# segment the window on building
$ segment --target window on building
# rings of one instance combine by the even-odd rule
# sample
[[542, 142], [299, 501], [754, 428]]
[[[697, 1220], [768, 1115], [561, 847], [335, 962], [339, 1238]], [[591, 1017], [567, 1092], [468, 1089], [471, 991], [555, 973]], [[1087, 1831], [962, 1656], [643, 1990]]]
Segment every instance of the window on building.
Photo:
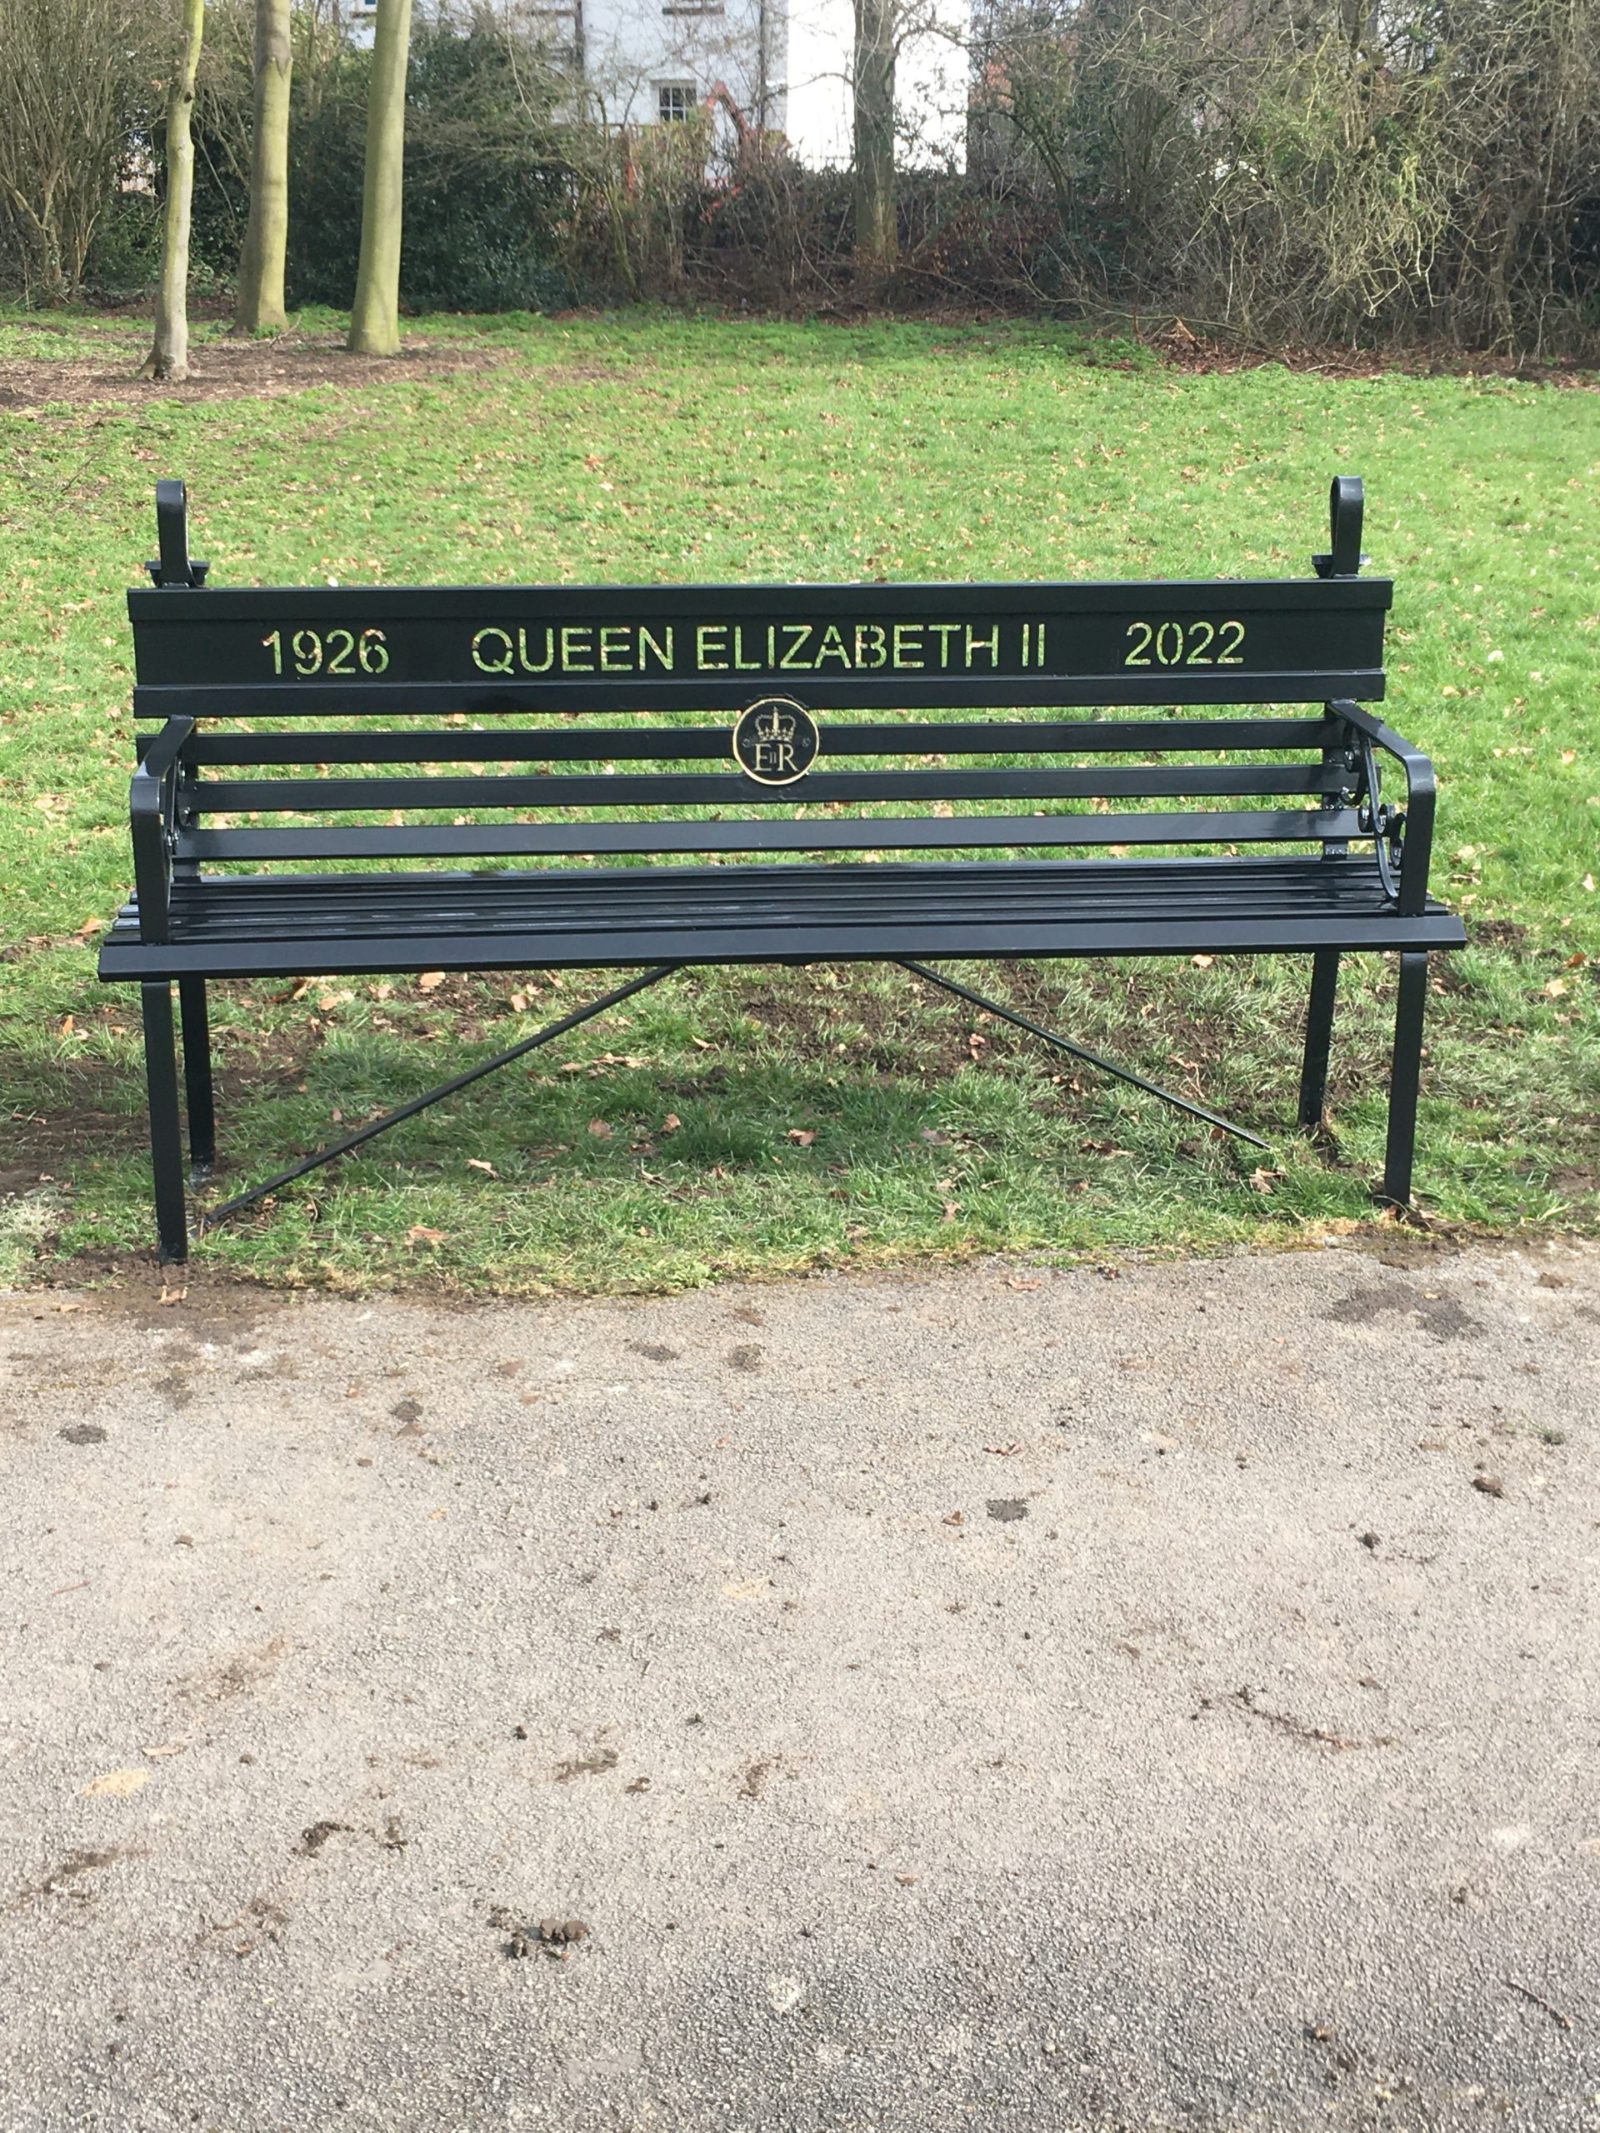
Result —
[[693, 116], [697, 105], [693, 83], [658, 83], [658, 118], [664, 123], [689, 121]]

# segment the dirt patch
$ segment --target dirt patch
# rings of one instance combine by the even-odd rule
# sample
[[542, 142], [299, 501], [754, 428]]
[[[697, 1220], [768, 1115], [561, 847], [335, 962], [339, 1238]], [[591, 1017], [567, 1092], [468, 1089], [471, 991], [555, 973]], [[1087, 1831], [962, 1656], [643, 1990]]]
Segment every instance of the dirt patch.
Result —
[[1368, 351], [1289, 344], [1271, 349], [1225, 342], [1195, 334], [1182, 319], [1176, 319], [1166, 331], [1145, 334], [1142, 343], [1171, 367], [1195, 374], [1231, 373], [1275, 364], [1296, 373], [1355, 379], [1366, 379], [1399, 374], [1415, 377], [1448, 376], [1496, 377], [1590, 392], [1600, 390], [1600, 373], [1572, 362], [1540, 363], [1509, 356], [1416, 348]]
[[200, 342], [192, 349], [193, 369], [184, 382], [142, 380], [136, 374], [142, 355], [136, 343], [117, 339], [104, 355], [78, 361], [13, 360], [0, 367], [0, 408], [23, 409], [53, 404], [148, 403], [152, 398], [197, 403], [231, 399], [285, 397], [319, 386], [356, 387], [487, 371], [516, 359], [515, 345], [442, 344], [420, 340], [407, 342], [395, 358], [349, 355], [336, 335], [291, 333], [271, 340], [220, 340]]

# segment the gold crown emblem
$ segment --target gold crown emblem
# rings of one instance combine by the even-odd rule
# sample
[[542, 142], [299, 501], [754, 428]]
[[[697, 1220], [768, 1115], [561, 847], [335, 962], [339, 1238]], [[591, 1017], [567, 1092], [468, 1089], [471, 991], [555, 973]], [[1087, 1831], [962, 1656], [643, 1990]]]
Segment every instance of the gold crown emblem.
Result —
[[754, 723], [754, 738], [761, 743], [792, 743], [796, 737], [797, 727], [795, 716], [774, 702], [757, 714]]

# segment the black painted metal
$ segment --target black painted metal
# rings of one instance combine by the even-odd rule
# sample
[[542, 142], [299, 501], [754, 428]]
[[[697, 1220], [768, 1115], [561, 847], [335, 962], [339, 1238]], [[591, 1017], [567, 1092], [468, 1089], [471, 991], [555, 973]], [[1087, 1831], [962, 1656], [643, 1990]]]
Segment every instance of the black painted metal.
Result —
[[[1256, 1146], [1261, 1138], [930, 970], [930, 958], [1306, 952], [1314, 959], [1299, 1116], [1321, 1119], [1339, 953], [1384, 947], [1403, 951], [1386, 1190], [1410, 1182], [1421, 1008], [1415, 968], [1464, 932], [1426, 890], [1436, 795], [1431, 765], [1366, 707], [1382, 696], [1387, 580], [1361, 577], [1362, 485], [1341, 475], [1330, 490], [1330, 548], [1307, 579], [1089, 584], [216, 589], [190, 555], [183, 485], [160, 485], [155, 589], [131, 591], [139, 715], [167, 722], [139, 740], [131, 800], [136, 895], [102, 940], [101, 976], [143, 981], [162, 1252], [182, 1256], [170, 981], [180, 981], [191, 1152], [203, 1172], [215, 1143], [204, 986], [209, 978], [532, 967], [673, 968], [712, 962], [890, 960]], [[770, 697], [819, 733], [814, 765], [782, 784], [763, 782], [773, 764], [733, 745], [738, 716]], [[494, 1060], [211, 1213], [215, 1222], [494, 1069]], [[1380, 754], [1405, 774], [1403, 810], [1380, 794]], [[577, 1019], [656, 979], [647, 974]]]
[[257, 1185], [205, 1211], [197, 1226], [201, 1234], [405, 1121], [610, 1009], [672, 974], [680, 965], [668, 964], [652, 969], [468, 1070], [423, 1095], [368, 1123], [325, 1149], [300, 1160]]
[[1364, 508], [1364, 486], [1357, 476], [1336, 476], [1331, 483], [1329, 501], [1331, 553], [1313, 556], [1313, 566], [1319, 577], [1326, 579], [1354, 578], [1358, 573], [1363, 560], [1360, 547]]
[[1403, 1211], [1410, 1208], [1428, 977], [1427, 952], [1403, 952], [1400, 957], [1387, 1135], [1381, 1197], [1386, 1204]]
[[199, 1183], [209, 1176], [215, 1161], [215, 1117], [210, 1055], [209, 1016], [205, 978], [187, 977], [179, 980], [179, 994], [186, 1104], [189, 1131], [191, 1182]]
[[948, 991], [972, 1005], [1015, 1026], [1107, 1074], [1156, 1097], [1187, 1114], [1265, 1150], [1269, 1145], [1259, 1135], [1055, 1032], [1003, 1004], [986, 997], [931, 968], [903, 958], [899, 965], [910, 973]]
[[1297, 1119], [1302, 1128], [1315, 1132], [1324, 1125], [1329, 1058], [1336, 1000], [1340, 953], [1338, 948], [1322, 948], [1314, 952]]
[[156, 487], [156, 503], [159, 555], [157, 560], [147, 563], [146, 568], [155, 586], [162, 589], [199, 587], [205, 583], [209, 568], [206, 562], [191, 559], [188, 550], [187, 508], [185, 483], [174, 480], [160, 480]]
[[142, 1014], [159, 1253], [162, 1263], [180, 1263], [187, 1257], [187, 1242], [181, 1128], [171, 986], [164, 980], [142, 985]]

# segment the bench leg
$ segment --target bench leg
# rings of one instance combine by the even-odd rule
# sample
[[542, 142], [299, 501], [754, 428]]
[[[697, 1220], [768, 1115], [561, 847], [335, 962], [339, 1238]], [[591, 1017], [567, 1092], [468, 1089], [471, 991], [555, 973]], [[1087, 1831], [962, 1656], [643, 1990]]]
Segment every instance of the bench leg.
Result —
[[1428, 974], [1427, 951], [1402, 951], [1400, 961], [1388, 1127], [1381, 1201], [1400, 1210], [1410, 1209]]
[[215, 1120], [211, 1065], [206, 981], [202, 978], [180, 978], [179, 992], [186, 1105], [189, 1133], [191, 1182], [197, 1184], [209, 1177], [215, 1160]]
[[142, 1009], [155, 1200], [160, 1259], [163, 1264], [181, 1264], [187, 1259], [187, 1236], [181, 1128], [171, 988], [167, 980], [142, 984]]
[[1314, 951], [1299, 1099], [1298, 1122], [1302, 1128], [1313, 1132], [1324, 1124], [1328, 1067], [1341, 953], [1336, 947]]

